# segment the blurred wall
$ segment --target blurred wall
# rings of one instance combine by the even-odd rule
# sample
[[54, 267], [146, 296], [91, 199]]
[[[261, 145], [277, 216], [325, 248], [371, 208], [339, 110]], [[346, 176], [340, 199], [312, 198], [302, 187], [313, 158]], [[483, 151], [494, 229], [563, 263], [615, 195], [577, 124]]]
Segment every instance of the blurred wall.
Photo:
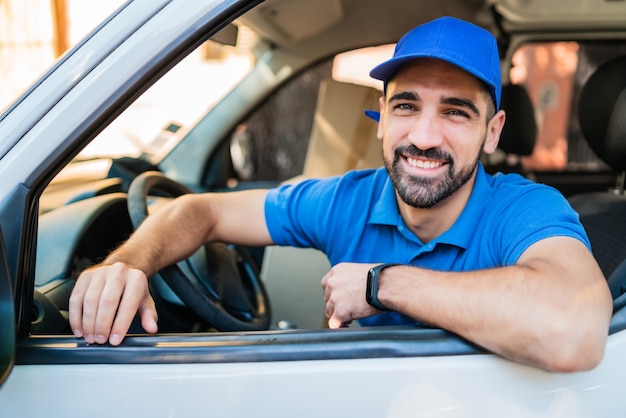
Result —
[[48, 0], [0, 0], [0, 109], [2, 109], [38, 75], [47, 68], [55, 57], [53, 45], [54, 33], [52, 15], [52, 3]]
[[102, 20], [122, 4], [125, 0], [0, 0], [0, 112], [52, 64], [54, 60], [79, 40]]

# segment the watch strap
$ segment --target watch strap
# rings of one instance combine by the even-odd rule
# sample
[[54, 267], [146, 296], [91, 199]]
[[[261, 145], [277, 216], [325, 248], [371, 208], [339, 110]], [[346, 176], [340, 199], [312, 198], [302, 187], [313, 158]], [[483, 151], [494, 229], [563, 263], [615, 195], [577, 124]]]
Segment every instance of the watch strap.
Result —
[[382, 270], [386, 268], [399, 265], [392, 263], [386, 263], [375, 266], [369, 269], [367, 277], [366, 296], [366, 300], [368, 304], [378, 310], [383, 311], [391, 311], [381, 303], [378, 298], [379, 276]]

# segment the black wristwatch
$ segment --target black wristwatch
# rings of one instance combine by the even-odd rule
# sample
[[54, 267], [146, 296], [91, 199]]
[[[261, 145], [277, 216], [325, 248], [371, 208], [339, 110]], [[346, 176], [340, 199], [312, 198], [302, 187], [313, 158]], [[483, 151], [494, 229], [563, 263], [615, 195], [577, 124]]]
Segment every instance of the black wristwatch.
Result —
[[381, 264], [372, 268], [368, 272], [367, 279], [366, 296], [366, 300], [369, 305], [381, 311], [391, 311], [381, 303], [378, 299], [378, 289], [379, 275], [382, 270], [386, 268], [399, 265], [397, 264], [388, 263], [386, 264]]

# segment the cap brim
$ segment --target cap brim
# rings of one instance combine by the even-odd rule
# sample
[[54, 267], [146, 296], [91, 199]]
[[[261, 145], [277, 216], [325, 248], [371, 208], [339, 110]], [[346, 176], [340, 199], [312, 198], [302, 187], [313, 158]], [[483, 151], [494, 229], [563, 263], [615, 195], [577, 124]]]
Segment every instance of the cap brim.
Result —
[[381, 121], [380, 120], [380, 112], [372, 110], [364, 110], [364, 114], [373, 120], [377, 122]]

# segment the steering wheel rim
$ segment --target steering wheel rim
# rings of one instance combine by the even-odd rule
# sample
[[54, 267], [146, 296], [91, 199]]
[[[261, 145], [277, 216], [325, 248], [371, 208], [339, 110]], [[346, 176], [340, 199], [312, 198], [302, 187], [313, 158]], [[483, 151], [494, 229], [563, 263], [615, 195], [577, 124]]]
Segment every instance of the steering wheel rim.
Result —
[[[162, 269], [159, 273], [165, 282], [191, 310], [219, 331], [251, 331], [268, 329], [270, 323], [271, 311], [268, 296], [257, 270], [248, 257], [236, 247], [218, 243], [204, 245], [205, 256], [196, 254], [185, 261], [190, 265], [196, 265], [191, 261], [192, 257], [206, 257], [206, 269], [203, 273], [217, 276], [205, 277], [197, 276], [197, 269], [191, 268], [182, 269], [180, 262]], [[195, 193], [191, 189], [155, 171], [148, 171], [141, 174], [134, 179], [129, 188], [128, 195], [128, 210], [133, 226], [136, 230], [148, 215], [148, 193], [155, 189], [167, 196], [174, 197], [189, 193]], [[220, 294], [225, 289], [234, 303], [229, 304], [225, 302]], [[217, 286], [212, 286], [210, 282], [216, 282]]]

